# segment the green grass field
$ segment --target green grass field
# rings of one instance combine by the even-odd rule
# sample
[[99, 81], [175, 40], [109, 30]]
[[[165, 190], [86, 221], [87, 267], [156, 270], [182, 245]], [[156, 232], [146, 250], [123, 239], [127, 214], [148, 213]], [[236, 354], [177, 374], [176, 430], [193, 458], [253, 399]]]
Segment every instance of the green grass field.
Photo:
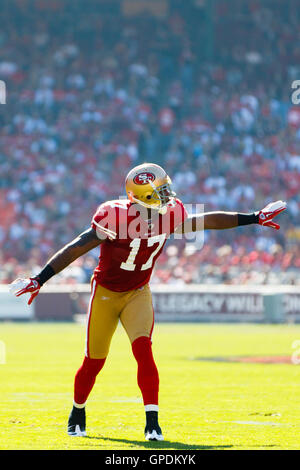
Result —
[[136, 380], [136, 364], [131, 352], [130, 344], [123, 330], [119, 326], [113, 339], [107, 363], [98, 378], [87, 405], [87, 438], [70, 438], [66, 432], [66, 425], [73, 398], [73, 384], [74, 374], [82, 362], [85, 336], [85, 326], [80, 324], [30, 323], [0, 323], [0, 339], [6, 346], [6, 364], [0, 364], [0, 449], [61, 449], [94, 450], [111, 449], [115, 450], [176, 449], [299, 449], [300, 413], [299, 401], [300, 365], [215, 362], [196, 359], [200, 357], [222, 357], [241, 355], [275, 355], [292, 356], [292, 342], [300, 338], [300, 325], [260, 325], [156, 324], [153, 336], [153, 348], [160, 375], [160, 422], [166, 440], [160, 443], [144, 441], [144, 410]]

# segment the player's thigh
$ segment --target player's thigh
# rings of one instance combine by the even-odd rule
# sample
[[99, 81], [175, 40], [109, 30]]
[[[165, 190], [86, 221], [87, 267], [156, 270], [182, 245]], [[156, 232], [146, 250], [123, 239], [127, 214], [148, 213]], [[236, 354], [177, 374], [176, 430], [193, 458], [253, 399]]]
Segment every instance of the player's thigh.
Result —
[[152, 298], [149, 286], [144, 286], [144, 288], [140, 290], [138, 289], [131, 295], [121, 313], [120, 318], [122, 324], [131, 342], [131, 343], [136, 339], [141, 336], [151, 337], [154, 323], [154, 316], [152, 302]]
[[109, 351], [111, 340], [119, 321], [118, 302], [118, 296], [114, 293], [98, 285], [94, 281], [92, 284], [92, 293], [89, 305], [87, 325], [86, 342], [86, 348], [85, 352], [86, 356], [95, 359], [99, 359], [107, 357]]

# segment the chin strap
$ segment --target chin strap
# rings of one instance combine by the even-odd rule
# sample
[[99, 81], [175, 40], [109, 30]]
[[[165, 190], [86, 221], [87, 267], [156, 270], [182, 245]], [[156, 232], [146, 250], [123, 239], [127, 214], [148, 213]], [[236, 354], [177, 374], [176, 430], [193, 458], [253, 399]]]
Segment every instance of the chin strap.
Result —
[[165, 215], [167, 211], [167, 206], [172, 206], [172, 208], [175, 204], [173, 197], [166, 205], [156, 206], [149, 204], [143, 202], [131, 195], [130, 197], [130, 201], [133, 202], [134, 202], [148, 209], [155, 210], [160, 214], [163, 215]]
[[136, 198], [131, 194], [130, 197], [131, 202], [135, 202], [135, 203], [139, 204], [148, 209], [151, 209], [159, 211], [161, 208], [160, 206], [156, 206], [149, 204], [146, 203]]

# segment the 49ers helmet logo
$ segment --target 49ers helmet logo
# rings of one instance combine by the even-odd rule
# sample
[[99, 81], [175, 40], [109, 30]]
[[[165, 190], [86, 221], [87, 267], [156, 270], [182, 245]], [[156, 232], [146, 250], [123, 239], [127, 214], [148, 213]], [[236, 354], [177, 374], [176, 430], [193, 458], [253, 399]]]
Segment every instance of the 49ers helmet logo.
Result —
[[155, 176], [153, 173], [147, 172], [142, 172], [144, 173], [139, 173], [139, 174], [135, 176], [133, 180], [135, 184], [141, 185], [149, 183], [147, 182], [149, 181], [153, 181], [155, 180]]

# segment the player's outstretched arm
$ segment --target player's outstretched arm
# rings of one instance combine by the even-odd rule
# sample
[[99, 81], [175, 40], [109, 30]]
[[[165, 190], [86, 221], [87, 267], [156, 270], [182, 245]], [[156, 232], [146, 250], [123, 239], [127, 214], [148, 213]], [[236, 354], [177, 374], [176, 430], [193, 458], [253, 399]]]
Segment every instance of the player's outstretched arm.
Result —
[[90, 228], [83, 232], [77, 237], [52, 256], [47, 263], [47, 264], [51, 266], [55, 274], [59, 273], [61, 271], [70, 264], [78, 258], [99, 245], [103, 241], [98, 238], [94, 229]]
[[81, 256], [99, 245], [104, 240], [100, 240], [93, 228], [89, 228], [53, 255], [48, 261], [43, 269], [38, 275], [28, 279], [16, 279], [11, 285], [10, 291], [18, 297], [29, 292], [31, 295], [28, 302], [29, 306], [37, 295], [42, 285], [55, 275], [64, 269], [74, 261]]
[[190, 215], [181, 226], [176, 231], [176, 233], [188, 233], [206, 229], [221, 230], [233, 228], [244, 225], [254, 224], [258, 224], [276, 229], [277, 231], [281, 226], [273, 221], [274, 218], [286, 209], [286, 203], [282, 201], [277, 201], [269, 204], [261, 210], [256, 212], [247, 214], [236, 212], [209, 212], [201, 214]]

